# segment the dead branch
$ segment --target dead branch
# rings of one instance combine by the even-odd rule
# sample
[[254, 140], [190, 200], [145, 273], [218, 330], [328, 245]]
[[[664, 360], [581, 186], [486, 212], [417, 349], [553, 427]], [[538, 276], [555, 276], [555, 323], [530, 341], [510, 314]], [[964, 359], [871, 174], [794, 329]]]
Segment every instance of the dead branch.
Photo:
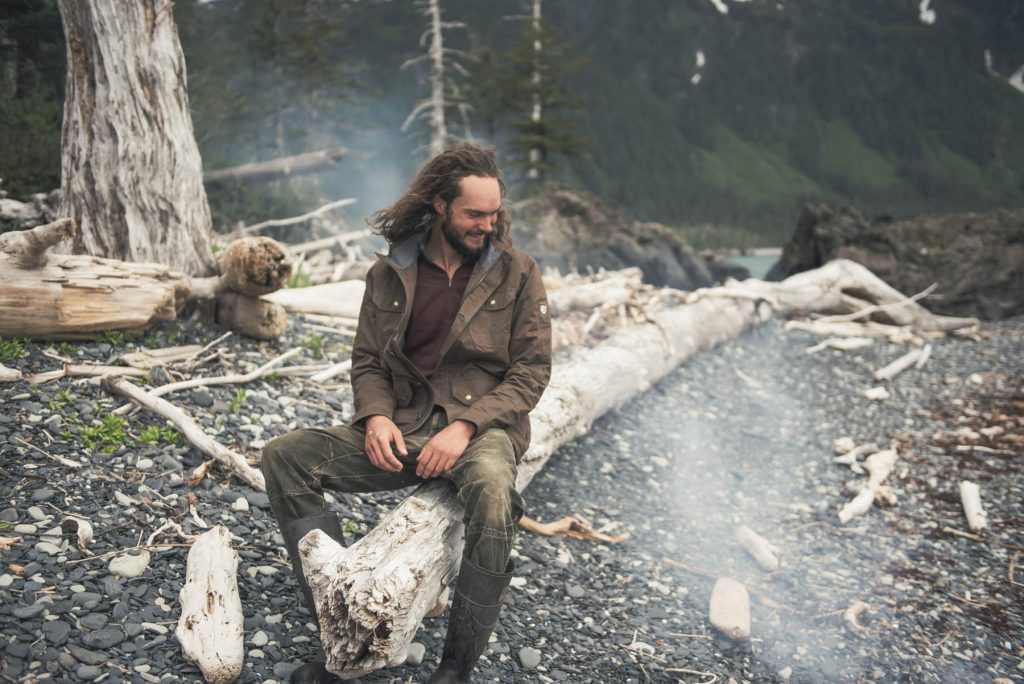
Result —
[[344, 199], [333, 201], [305, 214], [291, 218], [267, 220], [253, 225], [242, 227], [237, 232], [243, 234], [248, 234], [271, 227], [278, 227], [292, 225], [306, 221], [333, 210], [354, 204], [358, 201], [352, 197]]
[[[280, 355], [249, 373], [219, 376], [195, 378], [167, 384], [153, 388], [145, 392], [146, 397], [159, 397], [175, 392], [196, 387], [229, 384], [245, 384], [265, 377], [273, 371], [274, 367], [301, 352], [302, 348], [296, 347]], [[112, 412], [123, 416], [131, 410], [132, 404], [125, 404]]]
[[148, 395], [145, 391], [122, 378], [105, 375], [101, 383], [110, 391], [128, 398], [151, 411], [169, 420], [200, 450], [228, 467], [246, 482], [261, 492], [266, 490], [263, 474], [249, 465], [245, 457], [221, 445], [210, 437], [188, 416], [179, 408], [160, 398]]
[[519, 522], [519, 527], [525, 531], [543, 536], [565, 536], [576, 539], [590, 541], [596, 541], [617, 544], [630, 537], [629, 533], [613, 536], [607, 535], [593, 530], [588, 520], [578, 515], [564, 517], [551, 523], [541, 523], [524, 515]]
[[47, 261], [46, 249], [77, 235], [78, 227], [72, 218], [62, 218], [51, 223], [23, 231], [12, 231], [0, 234], [0, 252], [8, 256], [13, 267], [24, 270], [34, 270], [43, 266]]
[[345, 148], [337, 147], [259, 162], [253, 162], [229, 168], [205, 172], [203, 179], [204, 184], [208, 186], [226, 185], [232, 183], [243, 183], [250, 184], [316, 172], [335, 166], [349, 152]]

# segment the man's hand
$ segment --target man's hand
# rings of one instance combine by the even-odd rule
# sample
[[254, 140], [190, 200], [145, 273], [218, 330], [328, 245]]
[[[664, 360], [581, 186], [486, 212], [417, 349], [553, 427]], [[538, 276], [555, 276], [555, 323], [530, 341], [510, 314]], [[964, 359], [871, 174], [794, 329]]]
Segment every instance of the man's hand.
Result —
[[367, 455], [372, 464], [385, 471], [397, 472], [402, 470], [403, 466], [393, 453], [391, 445], [394, 444], [399, 453], [404, 456], [408, 453], [401, 431], [390, 419], [382, 415], [374, 415], [367, 419], [366, 424], [365, 449]]
[[450, 470], [461, 456], [475, 433], [476, 427], [472, 423], [462, 420], [456, 420], [428, 441], [417, 458], [417, 475], [426, 479], [432, 478]]

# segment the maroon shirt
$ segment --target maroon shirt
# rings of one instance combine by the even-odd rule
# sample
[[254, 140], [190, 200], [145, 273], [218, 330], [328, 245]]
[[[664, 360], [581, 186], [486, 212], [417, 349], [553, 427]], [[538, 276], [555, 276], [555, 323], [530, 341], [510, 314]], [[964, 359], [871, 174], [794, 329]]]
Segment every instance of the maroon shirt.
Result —
[[440, 359], [441, 348], [456, 317], [462, 301], [463, 295], [473, 269], [473, 263], [465, 263], [459, 267], [450, 281], [445, 271], [433, 263], [426, 255], [421, 253], [418, 262], [416, 287], [403, 352], [428, 380], [435, 370]]

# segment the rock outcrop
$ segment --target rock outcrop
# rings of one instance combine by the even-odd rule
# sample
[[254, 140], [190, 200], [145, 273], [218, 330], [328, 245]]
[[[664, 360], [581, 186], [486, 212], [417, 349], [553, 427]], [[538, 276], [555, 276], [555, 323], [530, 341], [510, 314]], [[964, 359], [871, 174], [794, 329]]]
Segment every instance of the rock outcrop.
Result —
[[969, 316], [993, 320], [1024, 313], [1024, 209], [941, 215], [921, 215], [897, 220], [887, 217], [869, 220], [852, 208], [809, 204], [804, 209], [793, 237], [785, 246], [780, 260], [768, 275], [768, 280], [779, 280], [798, 272], [818, 267], [832, 259], [845, 258], [861, 263], [888, 284], [909, 295], [922, 291], [935, 282], [939, 285], [925, 304], [933, 312], [954, 316]]
[[553, 267], [564, 273], [602, 268], [613, 270], [634, 266], [642, 269], [644, 282], [654, 285], [689, 290], [710, 285], [717, 280], [715, 271], [668, 227], [658, 223], [634, 221], [598, 197], [557, 185], [548, 185], [537, 195], [510, 206], [514, 226], [513, 243], [533, 256], [542, 267]]

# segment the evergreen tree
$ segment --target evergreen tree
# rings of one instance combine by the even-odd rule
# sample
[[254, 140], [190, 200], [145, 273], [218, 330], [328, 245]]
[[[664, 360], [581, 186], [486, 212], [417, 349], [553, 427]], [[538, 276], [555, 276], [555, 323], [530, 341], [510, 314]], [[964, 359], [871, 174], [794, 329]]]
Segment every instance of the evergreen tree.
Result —
[[513, 166], [523, 172], [524, 178], [531, 182], [543, 182], [556, 168], [552, 155], [572, 156], [579, 154], [586, 148], [588, 141], [576, 133], [577, 121], [570, 115], [584, 107], [584, 102], [571, 94], [567, 86], [571, 77], [585, 65], [586, 59], [569, 57], [570, 46], [559, 39], [556, 33], [540, 16], [539, 0], [534, 0], [534, 11], [532, 19], [514, 40], [506, 55], [517, 95], [518, 111], [510, 123], [513, 130], [509, 143], [514, 155]]

